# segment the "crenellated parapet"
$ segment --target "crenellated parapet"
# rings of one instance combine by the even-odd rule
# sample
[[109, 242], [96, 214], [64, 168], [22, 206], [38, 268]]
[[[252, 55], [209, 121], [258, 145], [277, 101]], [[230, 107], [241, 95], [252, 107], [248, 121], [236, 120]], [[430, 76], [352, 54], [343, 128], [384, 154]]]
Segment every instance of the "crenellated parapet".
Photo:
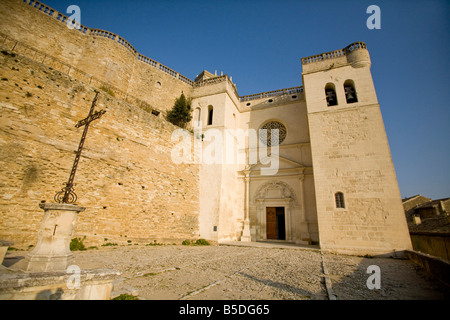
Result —
[[319, 54], [307, 57], [301, 59], [303, 65], [312, 63], [329, 59], [337, 58], [342, 56], [346, 56], [347, 55], [355, 50], [362, 49], [366, 49], [366, 44], [363, 42], [356, 42], [351, 44], [343, 49], [333, 51]]
[[329, 69], [343, 65], [351, 64], [353, 67], [357, 68], [371, 65], [370, 58], [365, 42], [355, 42], [342, 49], [336, 50], [302, 58], [301, 60], [304, 73], [312, 72]]

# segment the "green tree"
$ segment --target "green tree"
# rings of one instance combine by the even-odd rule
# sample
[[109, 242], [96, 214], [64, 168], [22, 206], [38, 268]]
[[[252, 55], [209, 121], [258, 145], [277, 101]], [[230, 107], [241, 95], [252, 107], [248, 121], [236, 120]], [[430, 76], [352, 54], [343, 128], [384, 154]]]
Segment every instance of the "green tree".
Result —
[[176, 99], [173, 108], [169, 111], [168, 111], [166, 116], [166, 120], [177, 126], [184, 128], [188, 122], [190, 122], [192, 118], [191, 111], [191, 98], [187, 99], [183, 92], [180, 97]]

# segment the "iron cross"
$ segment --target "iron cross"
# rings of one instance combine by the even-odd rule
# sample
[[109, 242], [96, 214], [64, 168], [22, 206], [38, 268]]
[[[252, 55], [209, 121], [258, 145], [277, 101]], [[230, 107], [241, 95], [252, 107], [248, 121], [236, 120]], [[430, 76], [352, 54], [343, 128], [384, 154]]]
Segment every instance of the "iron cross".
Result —
[[100, 118], [106, 111], [102, 110], [94, 112], [94, 109], [97, 101], [98, 93], [97, 92], [92, 103], [91, 108], [89, 114], [86, 118], [79, 121], [75, 124], [75, 127], [78, 128], [84, 125], [84, 129], [77, 152], [75, 158], [73, 166], [70, 174], [69, 179], [64, 188], [56, 194], [54, 198], [56, 202], [63, 203], [73, 203], [77, 200], [77, 196], [74, 191], [73, 187], [73, 183], [78, 164], [81, 154], [84, 143], [90, 123], [95, 120]]

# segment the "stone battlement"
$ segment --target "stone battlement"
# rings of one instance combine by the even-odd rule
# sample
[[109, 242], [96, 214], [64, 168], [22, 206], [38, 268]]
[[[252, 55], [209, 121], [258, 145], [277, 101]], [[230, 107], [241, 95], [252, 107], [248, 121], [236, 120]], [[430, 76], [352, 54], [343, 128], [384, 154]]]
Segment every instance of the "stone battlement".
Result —
[[355, 42], [346, 47], [342, 49], [324, 53], [319, 54], [307, 57], [301, 59], [302, 63], [302, 65], [308, 64], [329, 59], [333, 59], [339, 57], [348, 55], [350, 53], [355, 50], [362, 49], [366, 49], [366, 44], [363, 42]]
[[319, 54], [307, 57], [301, 59], [303, 71], [305, 73], [327, 70], [333, 68], [349, 64], [356, 68], [365, 67], [371, 65], [369, 53], [368, 53], [366, 44], [363, 42], [355, 42], [342, 49]]

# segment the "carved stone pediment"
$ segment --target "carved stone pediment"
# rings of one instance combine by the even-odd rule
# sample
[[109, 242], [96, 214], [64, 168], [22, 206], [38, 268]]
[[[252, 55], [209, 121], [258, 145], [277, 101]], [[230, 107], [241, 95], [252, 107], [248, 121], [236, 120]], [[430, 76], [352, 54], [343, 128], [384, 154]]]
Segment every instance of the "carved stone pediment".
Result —
[[269, 182], [261, 186], [258, 190], [255, 195], [254, 201], [261, 199], [292, 199], [297, 204], [297, 199], [294, 191], [288, 184], [282, 181], [275, 181], [273, 182]]

